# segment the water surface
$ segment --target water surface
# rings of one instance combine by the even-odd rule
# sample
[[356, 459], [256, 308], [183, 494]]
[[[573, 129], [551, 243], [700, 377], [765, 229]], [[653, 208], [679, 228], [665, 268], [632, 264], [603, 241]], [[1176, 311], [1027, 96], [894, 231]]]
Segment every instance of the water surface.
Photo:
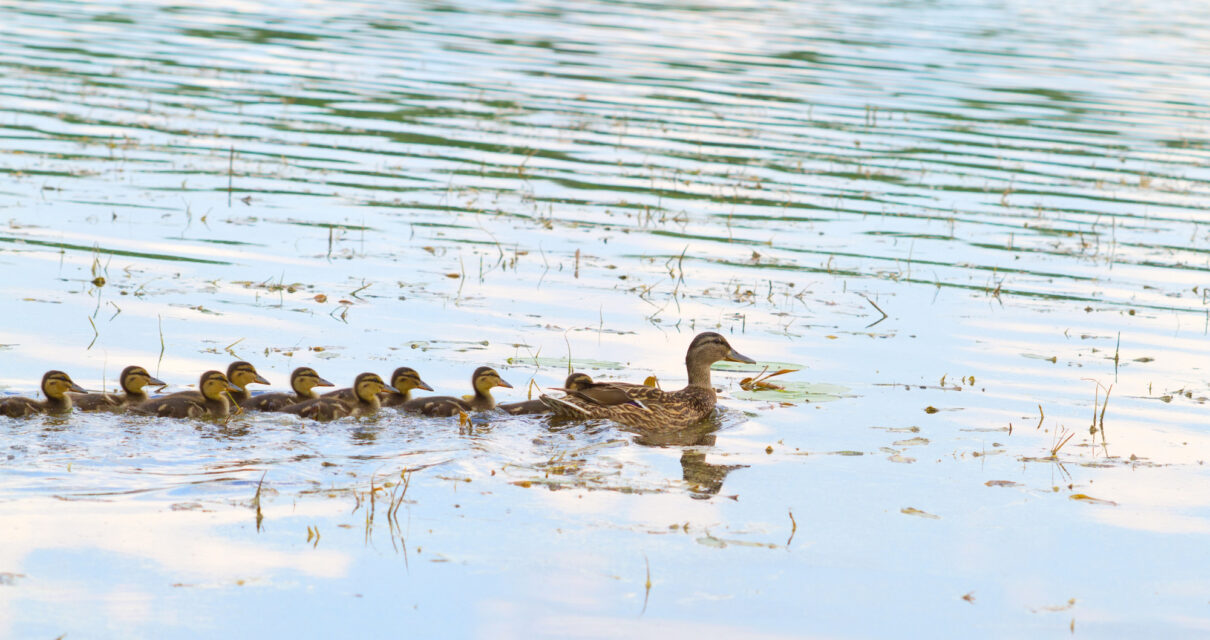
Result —
[[1112, 8], [1035, 2], [686, 3], [596, 2], [575, 4], [478, 0], [464, 3], [172, 2], [0, 4], [0, 292], [0, 386], [31, 394], [43, 370], [60, 367], [91, 388], [111, 387], [120, 368], [138, 362], [179, 389], [236, 358], [250, 360], [279, 387], [303, 363], [343, 385], [361, 371], [413, 366], [438, 390], [462, 394], [474, 367], [490, 363], [517, 387], [503, 401], [561, 382], [570, 361], [595, 377], [683, 384], [683, 351], [696, 331], [717, 330], [755, 359], [804, 367], [780, 381], [810, 396], [754, 397], [737, 385], [750, 372], [716, 372], [724, 407], [709, 425], [672, 439], [640, 438], [609, 423], [550, 425], [540, 419], [483, 415], [470, 425], [396, 415], [316, 426], [285, 416], [239, 416], [222, 425], [81, 415], [0, 423], [0, 636], [384, 635], [403, 629], [426, 636], [829, 636], [1190, 635], [1210, 628], [1205, 534], [1210, 531], [1204, 365], [1210, 309], [1206, 16], [1177, 2], [1126, 3]]

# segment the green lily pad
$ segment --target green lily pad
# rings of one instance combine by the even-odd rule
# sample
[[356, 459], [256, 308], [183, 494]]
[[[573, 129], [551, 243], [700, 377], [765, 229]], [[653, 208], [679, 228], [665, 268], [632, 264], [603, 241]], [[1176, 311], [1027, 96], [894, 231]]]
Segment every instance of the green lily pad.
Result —
[[770, 382], [782, 385], [783, 389], [765, 389], [750, 391], [743, 390], [735, 392], [732, 396], [739, 399], [778, 402], [827, 402], [836, 400], [848, 394], [850, 390], [846, 387], [839, 385], [827, 383], [816, 383], [774, 380]]
[[[526, 366], [552, 367], [566, 370], [569, 366], [568, 358], [532, 357], [511, 357], [506, 360], [509, 365]], [[572, 358], [570, 362], [570, 366], [575, 370], [587, 369], [592, 370], [620, 370], [625, 368], [623, 364], [615, 362], [599, 360]]]
[[720, 361], [713, 364], [711, 368], [717, 371], [748, 372], [758, 373], [767, 368], [769, 372], [773, 372], [783, 369], [801, 370], [805, 368], [803, 365], [792, 363], [765, 361], [752, 364], [740, 362], [724, 361]]

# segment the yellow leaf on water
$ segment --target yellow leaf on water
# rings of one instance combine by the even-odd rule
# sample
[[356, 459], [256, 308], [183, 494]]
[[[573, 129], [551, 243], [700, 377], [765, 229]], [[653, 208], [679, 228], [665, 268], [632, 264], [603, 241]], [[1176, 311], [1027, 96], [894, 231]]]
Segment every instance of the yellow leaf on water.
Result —
[[916, 437], [908, 439], [893, 442], [893, 446], [902, 446], [900, 447], [926, 445], [930, 442], [928, 439], [921, 437]]
[[935, 407], [930, 405], [925, 408], [924, 411], [929, 414], [934, 414], [940, 411]]
[[939, 520], [940, 517], [911, 507], [901, 508], [901, 513], [908, 515], [912, 515], [932, 519]]
[[1117, 506], [1117, 502], [1092, 497], [1085, 494], [1080, 493], [1071, 495], [1069, 499], [1082, 501], [1094, 504], [1101, 504]]

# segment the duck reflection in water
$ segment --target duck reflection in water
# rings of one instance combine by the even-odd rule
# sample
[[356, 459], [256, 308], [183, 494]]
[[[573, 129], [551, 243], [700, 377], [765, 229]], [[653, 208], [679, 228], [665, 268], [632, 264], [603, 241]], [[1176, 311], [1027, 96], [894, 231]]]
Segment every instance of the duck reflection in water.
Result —
[[634, 442], [639, 445], [658, 447], [683, 447], [680, 462], [684, 481], [688, 484], [692, 497], [698, 499], [708, 499], [721, 491], [725, 478], [732, 471], [749, 465], [727, 465], [711, 464], [706, 461], [706, 447], [713, 447], [716, 443], [716, 433], [722, 425], [720, 415], [716, 412], [696, 425], [682, 430], [657, 432], [641, 431], [631, 431], [636, 434]]

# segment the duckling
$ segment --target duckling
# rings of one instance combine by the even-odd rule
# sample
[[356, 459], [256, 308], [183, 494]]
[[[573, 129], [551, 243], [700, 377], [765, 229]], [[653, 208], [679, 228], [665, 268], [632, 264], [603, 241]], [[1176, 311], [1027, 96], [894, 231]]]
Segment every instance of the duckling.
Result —
[[25, 397], [10, 397], [0, 400], [0, 415], [16, 418], [39, 413], [54, 414], [62, 414], [70, 412], [72, 408], [72, 402], [71, 397], [65, 393], [71, 391], [82, 393], [87, 391], [71, 380], [67, 374], [61, 371], [52, 370], [45, 373], [41, 382], [41, 391], [47, 399], [40, 401]]
[[143, 367], [135, 366], [127, 366], [121, 373], [119, 377], [119, 383], [124, 393], [120, 395], [105, 393], [91, 393], [80, 395], [73, 395], [72, 400], [76, 409], [80, 411], [106, 411], [115, 412], [139, 404], [148, 400], [149, 396], [144, 390], [145, 386], [163, 387], [167, 384], [150, 375]]
[[378, 394], [384, 391], [395, 392], [376, 374], [367, 372], [357, 376], [352, 388], [356, 396], [355, 400], [349, 401], [343, 400], [340, 396], [331, 394], [303, 401], [286, 407], [281, 411], [316, 420], [331, 420], [349, 416], [373, 415], [381, 406]]
[[490, 367], [483, 366], [476, 369], [472, 376], [472, 386], [475, 392], [473, 396], [458, 398], [450, 396], [441, 396], [427, 397], [410, 400], [398, 406], [401, 410], [420, 413], [427, 416], [453, 416], [460, 412], [485, 411], [495, 407], [495, 401], [490, 392], [491, 388], [499, 386], [512, 389], [512, 385], [502, 379], [496, 371]]
[[237, 390], [229, 392], [231, 399], [237, 407], [247, 401], [250, 395], [246, 389], [247, 385], [253, 383], [268, 385], [271, 383], [258, 373], [252, 364], [244, 361], [237, 361], [230, 364], [227, 370], [226, 378]]
[[592, 389], [574, 392], [562, 398], [543, 395], [539, 397], [558, 417], [575, 419], [606, 418], [637, 429], [654, 431], [680, 429], [694, 424], [706, 417], [713, 411], [717, 398], [710, 379], [710, 365], [719, 360], [751, 363], [755, 361], [736, 352], [722, 335], [712, 332], [704, 332], [696, 336], [688, 348], [685, 361], [688, 375], [688, 385], [679, 391], [667, 392], [655, 388], [607, 383], [594, 384]]
[[312, 388], [317, 387], [330, 387], [334, 385], [321, 377], [311, 367], [300, 367], [291, 372], [290, 383], [293, 393], [269, 393], [252, 396], [241, 404], [242, 409], [271, 412], [280, 411], [293, 404], [318, 397]]
[[[512, 415], [536, 414], [541, 413], [549, 413], [550, 409], [538, 398], [526, 401], [498, 404], [498, 408]], [[559, 389], [566, 392], [577, 391], [594, 384], [591, 377], [584, 373], [576, 372], [570, 374], [565, 380], [563, 387]]]
[[[410, 394], [413, 389], [420, 389], [430, 391], [434, 390], [428, 384], [423, 381], [415, 370], [409, 367], [398, 367], [391, 376], [391, 385], [398, 393], [387, 391], [380, 399], [382, 406], [397, 406], [411, 399]], [[356, 398], [352, 387], [339, 389], [326, 393], [324, 397], [332, 396], [337, 397], [346, 402], [353, 402]]]
[[204, 373], [200, 376], [197, 390], [179, 392], [153, 398], [130, 408], [132, 413], [162, 417], [181, 418], [221, 418], [229, 415], [231, 406], [227, 397], [239, 389], [221, 372], [212, 370]]

